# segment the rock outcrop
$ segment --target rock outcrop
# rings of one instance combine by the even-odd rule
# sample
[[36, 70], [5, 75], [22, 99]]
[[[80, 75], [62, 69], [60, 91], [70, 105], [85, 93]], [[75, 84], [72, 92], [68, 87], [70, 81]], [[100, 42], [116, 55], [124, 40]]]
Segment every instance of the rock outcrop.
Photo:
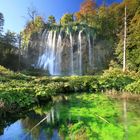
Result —
[[107, 68], [110, 60], [111, 59], [112, 51], [110, 43], [108, 41], [100, 40], [96, 38], [94, 33], [88, 32], [89, 31], [94, 29], [90, 29], [89, 28], [87, 32], [86, 28], [78, 30], [73, 30], [68, 32], [66, 31], [68, 30], [59, 28], [59, 30], [55, 29], [55, 30], [45, 28], [41, 32], [34, 35], [32, 37], [29, 44], [27, 53], [28, 63], [36, 68], [40, 68], [46, 70], [48, 70], [51, 75], [75, 75], [92, 74], [96, 72], [97, 71]]

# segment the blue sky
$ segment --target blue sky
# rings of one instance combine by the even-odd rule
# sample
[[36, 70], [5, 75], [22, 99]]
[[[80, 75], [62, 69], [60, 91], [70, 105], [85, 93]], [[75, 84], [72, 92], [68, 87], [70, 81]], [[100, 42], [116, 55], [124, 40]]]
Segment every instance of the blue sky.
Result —
[[[28, 19], [27, 12], [28, 7], [35, 7], [39, 13], [47, 18], [50, 15], [54, 15], [57, 21], [66, 13], [73, 13], [79, 10], [80, 6], [80, 4], [84, 1], [82, 0], [0, 0], [0, 12], [2, 12], [4, 16], [5, 22], [4, 27], [4, 31], [6, 31], [9, 29], [12, 31], [19, 33], [24, 27]], [[112, 1], [120, 2], [123, 0], [106, 0], [109, 2], [114, 2]], [[96, 0], [98, 4], [102, 4], [102, 0]]]

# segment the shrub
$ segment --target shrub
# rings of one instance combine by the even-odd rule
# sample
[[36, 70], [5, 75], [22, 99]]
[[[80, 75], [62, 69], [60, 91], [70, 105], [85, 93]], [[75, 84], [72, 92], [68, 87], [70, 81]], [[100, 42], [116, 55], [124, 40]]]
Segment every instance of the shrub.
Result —
[[125, 90], [132, 93], [140, 93], [140, 80], [138, 80], [130, 84], [125, 87]]
[[99, 77], [100, 90], [107, 90], [105, 89], [110, 90], [110, 89], [121, 90], [125, 88], [125, 86], [126, 86], [131, 83], [135, 81], [135, 79], [134, 78], [130, 76], [130, 74], [126, 72], [127, 73], [123, 73], [120, 69], [109, 69], [111, 70], [106, 70], [101, 77], [100, 79]]

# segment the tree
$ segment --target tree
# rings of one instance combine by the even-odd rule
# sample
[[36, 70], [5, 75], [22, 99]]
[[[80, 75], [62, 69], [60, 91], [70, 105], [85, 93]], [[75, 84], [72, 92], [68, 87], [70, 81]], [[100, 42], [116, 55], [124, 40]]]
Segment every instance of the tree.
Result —
[[32, 7], [28, 7], [27, 12], [28, 17], [29, 15], [29, 20], [34, 21], [37, 16], [39, 15], [37, 9], [35, 7], [31, 6]]
[[4, 18], [2, 13], [0, 13], [0, 34], [2, 32], [4, 23]]
[[139, 8], [136, 12], [134, 16], [131, 21], [130, 26], [128, 28], [127, 46], [127, 66], [131, 69], [138, 71], [139, 70], [140, 72], [140, 6]]
[[[127, 6], [127, 29], [126, 46], [126, 65], [128, 69], [132, 70], [136, 70], [136, 71], [140, 70], [140, 47], [139, 49], [140, 43], [140, 10], [140, 1], [138, 0], [126, 0], [126, 1], [119, 5], [119, 9], [123, 7], [123, 10], [125, 5]], [[118, 35], [118, 42], [116, 50], [116, 53], [118, 57], [118, 61], [121, 65], [122, 64], [123, 56], [123, 50], [122, 52], [123, 42], [124, 32], [123, 28], [120, 28], [120, 33]], [[121, 25], [121, 23], [120, 25], [119, 23], [119, 28]], [[122, 20], [124, 19], [123, 17]], [[122, 24], [123, 25], [123, 22]]]
[[2, 41], [0, 43], [0, 65], [2, 65], [13, 70], [17, 70], [17, 66], [18, 54], [17, 56], [18, 52], [18, 48], [16, 47], [17, 45], [17, 37], [16, 33], [12, 32], [9, 29], [3, 36]]
[[40, 16], [36, 16], [35, 19], [28, 22], [27, 23], [25, 28], [22, 32], [21, 30], [22, 45], [22, 47], [27, 47], [30, 39], [32, 35], [32, 34], [36, 33], [40, 31], [44, 25], [44, 21], [42, 17]]
[[7, 44], [14, 46], [15, 46], [16, 42], [17, 42], [17, 38], [16, 33], [12, 32], [9, 30], [5, 33], [4, 40], [4, 42]]
[[80, 11], [76, 13], [75, 12], [76, 20], [84, 22], [91, 24], [92, 21], [94, 16], [96, 13], [96, 5], [95, 1], [91, 0], [86, 0], [81, 4]]
[[49, 24], [53, 24], [56, 23], [55, 17], [52, 15], [48, 17], [48, 22]]
[[126, 31], [127, 25], [127, 20], [126, 15], [127, 17], [126, 12], [126, 4], [125, 6], [124, 10], [125, 8], [124, 21], [124, 41], [123, 54], [123, 72], [125, 72], [126, 66], [126, 33], [127, 35]]
[[61, 19], [60, 22], [62, 24], [68, 24], [73, 22], [74, 21], [73, 14], [67, 14], [69, 13], [65, 14], [64, 14]]

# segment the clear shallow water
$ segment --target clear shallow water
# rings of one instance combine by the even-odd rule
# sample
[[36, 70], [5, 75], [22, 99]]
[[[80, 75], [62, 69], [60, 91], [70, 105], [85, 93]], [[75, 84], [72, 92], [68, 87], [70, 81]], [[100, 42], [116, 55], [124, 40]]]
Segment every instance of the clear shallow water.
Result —
[[62, 99], [61, 97], [55, 98], [55, 103], [52, 105], [45, 105], [41, 107], [36, 107], [30, 112], [25, 114], [18, 118], [6, 119], [0, 120], [1, 125], [0, 126], [0, 140], [60, 140], [70, 139], [75, 140], [86, 140], [90, 139], [97, 140], [140, 140], [140, 101], [125, 100], [125, 99], [121, 100], [111, 99], [107, 97], [102, 95], [86, 94], [82, 94], [80, 95], [72, 95], [68, 97]]

